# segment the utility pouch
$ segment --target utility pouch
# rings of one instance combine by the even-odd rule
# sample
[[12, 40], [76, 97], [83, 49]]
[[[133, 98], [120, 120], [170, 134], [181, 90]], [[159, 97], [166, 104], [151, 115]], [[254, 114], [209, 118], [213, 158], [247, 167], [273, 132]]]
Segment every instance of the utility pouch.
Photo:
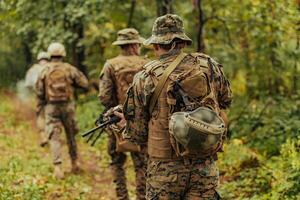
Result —
[[175, 151], [178, 156], [183, 156], [196, 154], [199, 157], [205, 157], [214, 155], [222, 146], [223, 138], [226, 132], [226, 127], [224, 122], [222, 118], [214, 111], [206, 107], [200, 107], [190, 112], [176, 112], [172, 114], [169, 123], [169, 131], [171, 135], [175, 140]]
[[121, 132], [117, 132], [113, 131], [116, 138], [116, 152], [140, 152], [141, 149], [140, 146], [137, 145], [133, 143], [128, 140], [124, 139]]

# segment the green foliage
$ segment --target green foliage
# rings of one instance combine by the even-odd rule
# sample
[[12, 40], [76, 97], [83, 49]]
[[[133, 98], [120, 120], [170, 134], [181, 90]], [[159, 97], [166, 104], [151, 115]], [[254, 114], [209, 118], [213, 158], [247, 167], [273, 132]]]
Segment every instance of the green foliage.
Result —
[[274, 99], [270, 98], [266, 99], [263, 98], [259, 99], [245, 100], [241, 102], [234, 104], [235, 109], [231, 116], [231, 136], [234, 138], [238, 138], [242, 140], [246, 143], [262, 152], [264, 152], [267, 156], [277, 154], [279, 153], [280, 147], [288, 138], [293, 139], [297, 138], [300, 132], [300, 122], [299, 115], [300, 101], [299, 96], [288, 98], [278, 96], [278, 97]]
[[[299, 199], [300, 193], [299, 133], [300, 129], [299, 64], [299, 6], [296, 1], [274, 0], [267, 1], [261, 0], [213, 0], [209, 1], [201, 1], [205, 18], [204, 31], [205, 52], [219, 60], [230, 80], [235, 98], [229, 114], [230, 122], [230, 138], [225, 147], [225, 153], [220, 154], [221, 184], [220, 193], [227, 199], [288, 199]], [[68, 53], [67, 60], [74, 64], [77, 52], [84, 50], [85, 57], [82, 61], [88, 68], [91, 77], [97, 77], [105, 60], [118, 54], [118, 48], [110, 45], [116, 38], [116, 33], [119, 29], [127, 27], [132, 4], [130, 0], [70, 0], [66, 1], [2, 0], [0, 4], [0, 86], [14, 86], [24, 75], [29, 66], [34, 62], [37, 52], [46, 49], [51, 41], [61, 41], [66, 45]], [[51, 176], [50, 159], [33, 144], [37, 136], [30, 133], [31, 124], [16, 115], [15, 102], [11, 102], [11, 95], [1, 93], [0, 116], [0, 147], [1, 155], [0, 170], [0, 199], [51, 199], [55, 198], [66, 199], [98, 199], [101, 194], [93, 195], [94, 187], [91, 183], [108, 191], [113, 187], [109, 184], [95, 181], [97, 175], [70, 176], [66, 181], [54, 181]], [[193, 45], [186, 50], [190, 52], [196, 49], [197, 34], [199, 23], [197, 1], [177, 1], [173, 4], [174, 12], [183, 17], [186, 32], [194, 41]], [[79, 95], [77, 117], [81, 132], [94, 127], [94, 122], [102, 110], [94, 92], [87, 95]], [[138, 0], [133, 15], [132, 26], [138, 29], [143, 37], [150, 37], [152, 24], [156, 16], [156, 1]], [[96, 161], [97, 165], [104, 169], [109, 165], [109, 158], [106, 152], [107, 137], [105, 133], [93, 149], [80, 141], [84, 162]], [[106, 170], [93, 172], [93, 173], [108, 174]], [[129, 180], [133, 184], [133, 174], [131, 170]], [[131, 183], [130, 194], [135, 189]], [[143, 48], [143, 52], [151, 53]], [[78, 134], [77, 139], [82, 140]]]
[[225, 199], [270, 199], [274, 200], [285, 199], [299, 199], [300, 192], [299, 175], [300, 177], [299, 162], [300, 151], [299, 144], [299, 135], [300, 126], [299, 111], [300, 106], [299, 95], [290, 99], [285, 97], [281, 97], [256, 100], [239, 99], [235, 101], [230, 117], [231, 119], [231, 139], [225, 147], [225, 152], [219, 160], [222, 177], [222, 182], [220, 190]]

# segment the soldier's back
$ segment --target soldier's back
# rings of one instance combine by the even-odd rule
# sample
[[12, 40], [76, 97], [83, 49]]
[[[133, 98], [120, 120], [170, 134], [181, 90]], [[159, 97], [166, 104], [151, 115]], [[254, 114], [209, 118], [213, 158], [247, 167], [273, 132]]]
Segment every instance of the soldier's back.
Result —
[[113, 72], [114, 74], [116, 90], [117, 90], [118, 103], [123, 103], [125, 100], [125, 96], [127, 91], [129, 87], [132, 83], [134, 77], [138, 72], [142, 70], [143, 65], [145, 65], [148, 61], [145, 57], [134, 55], [127, 56], [123, 55], [120, 55], [107, 61], [112, 67]]

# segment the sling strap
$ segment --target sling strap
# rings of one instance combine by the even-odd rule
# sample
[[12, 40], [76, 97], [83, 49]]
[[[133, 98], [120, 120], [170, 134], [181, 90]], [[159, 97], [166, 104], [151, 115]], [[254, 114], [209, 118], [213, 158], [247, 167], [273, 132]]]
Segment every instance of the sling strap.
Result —
[[158, 99], [158, 98], [162, 91], [163, 87], [164, 87], [167, 80], [169, 76], [175, 69], [185, 57], [188, 54], [181, 52], [176, 58], [165, 70], [156, 87], [150, 100], [149, 111], [150, 115], [152, 113], [155, 105]]

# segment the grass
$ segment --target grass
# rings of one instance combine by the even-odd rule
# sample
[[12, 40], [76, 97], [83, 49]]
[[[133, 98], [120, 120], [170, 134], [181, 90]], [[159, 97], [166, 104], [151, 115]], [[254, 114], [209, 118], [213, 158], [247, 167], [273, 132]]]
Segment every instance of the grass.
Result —
[[[42, 148], [38, 146], [39, 136], [35, 128], [33, 107], [18, 100], [13, 94], [1, 92], [0, 117], [0, 152], [1, 156], [0, 167], [0, 200], [42, 200], [46, 199], [73, 200], [85, 199], [89, 200], [110, 199], [115, 199], [113, 186], [109, 169], [109, 158], [106, 152], [106, 136], [104, 135], [95, 147], [91, 147], [83, 141], [83, 139], [77, 134], [77, 139], [79, 147], [80, 162], [84, 172], [79, 175], [74, 175], [68, 172], [70, 168], [67, 152], [66, 145], [64, 145], [64, 168], [67, 172], [67, 177], [63, 180], [57, 180], [53, 178], [52, 173], [51, 155], [48, 148]], [[91, 106], [90, 102], [85, 103], [81, 101], [81, 106], [78, 107], [78, 116], [79, 120], [92, 121], [87, 125], [83, 123], [79, 123], [81, 131], [93, 127], [93, 113], [83, 113], [82, 106]], [[134, 174], [132, 168], [132, 163], [128, 162], [126, 166], [129, 170], [128, 174], [130, 195], [134, 198]]]
[[[251, 101], [247, 109], [243, 111], [244, 106], [238, 104], [246, 102], [242, 101], [236, 101], [231, 110], [230, 118], [232, 122], [231, 129], [232, 138], [224, 145], [224, 153], [220, 154], [218, 162], [221, 174], [219, 191], [225, 200], [300, 200], [300, 139], [299, 132], [300, 124], [299, 113], [300, 101], [298, 97], [294, 99], [282, 98], [271, 103], [261, 116], [261, 111], [267, 103], [263, 101]], [[81, 199], [92, 200], [98, 200], [115, 199], [114, 188], [109, 168], [110, 159], [106, 151], [107, 136], [104, 134], [94, 147], [89, 146], [79, 134], [77, 137], [80, 160], [84, 173], [77, 175], [67, 173], [65, 180], [57, 180], [52, 177], [52, 171], [51, 156], [48, 148], [42, 148], [38, 146], [39, 136], [35, 127], [34, 111], [32, 101], [23, 103], [13, 93], [0, 91], [1, 100], [0, 109], [0, 200], [77, 200]], [[88, 96], [79, 96], [77, 111], [77, 118], [81, 132], [92, 128], [95, 120], [102, 109], [97, 101], [96, 94], [92, 94]], [[132, 162], [129, 158], [126, 164], [129, 194], [134, 199], [134, 174]], [[68, 159], [66, 145], [64, 145], [64, 167], [67, 172], [70, 168], [70, 164]]]

